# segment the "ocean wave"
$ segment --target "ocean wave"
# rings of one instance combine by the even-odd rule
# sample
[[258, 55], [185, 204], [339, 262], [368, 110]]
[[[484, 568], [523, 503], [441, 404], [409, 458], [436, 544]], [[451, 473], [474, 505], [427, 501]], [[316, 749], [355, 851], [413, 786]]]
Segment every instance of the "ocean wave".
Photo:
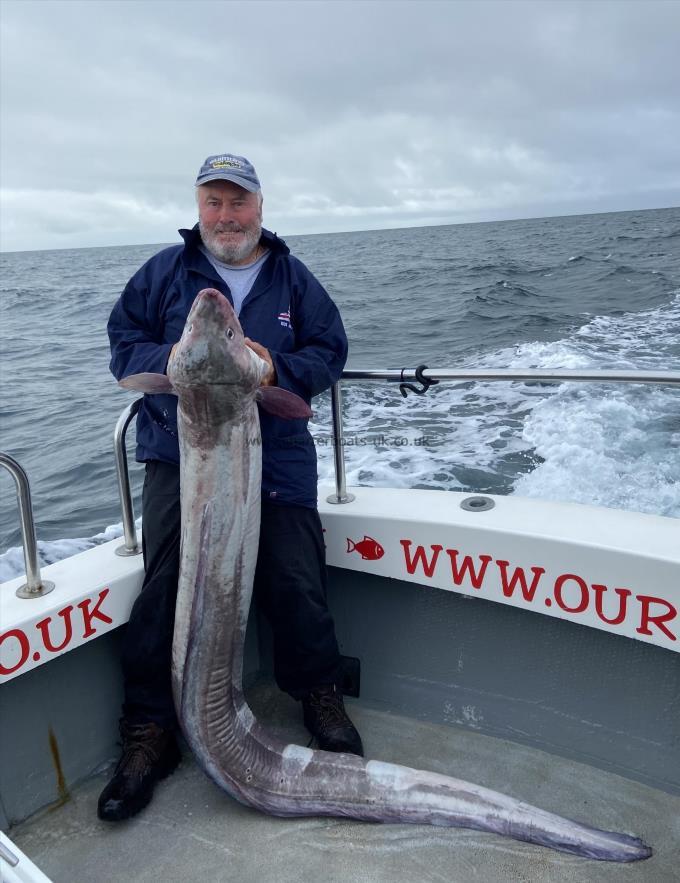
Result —
[[[626, 385], [463, 382], [433, 387], [426, 397], [401, 398], [395, 385], [347, 384], [345, 393], [344, 446], [348, 484], [514, 494], [536, 498], [575, 502], [680, 517], [680, 389]], [[597, 370], [667, 369], [671, 350], [680, 358], [676, 333], [680, 323], [680, 296], [678, 292], [669, 304], [650, 310], [617, 316], [594, 316], [566, 338], [550, 342], [531, 342], [466, 360], [460, 367]], [[331, 483], [335, 480], [329, 394], [315, 400], [311, 430], [317, 445], [320, 480]], [[123, 535], [122, 524], [115, 524], [94, 536], [37, 542], [41, 567]], [[24, 573], [23, 551], [14, 547], [0, 556], [0, 583]]]
[[[677, 209], [657, 212], [376, 232], [346, 236], [305, 236], [292, 248], [329, 287], [349, 331], [352, 366], [376, 368], [420, 364], [499, 368], [667, 369], [680, 363], [680, 295], [668, 296], [680, 276], [680, 264], [671, 243], [680, 233]], [[349, 483], [536, 496], [680, 516], [679, 391], [665, 388], [561, 384], [481, 383], [439, 384], [423, 396], [401, 397], [396, 385], [347, 384], [344, 395], [347, 475]], [[32, 485], [39, 536], [80, 538], [40, 542], [43, 563], [98, 544], [97, 528], [118, 518], [111, 436], [116, 419], [130, 400], [116, 389], [109, 374], [105, 326], [112, 304], [127, 279], [158, 247], [20, 254], [2, 258], [11, 289], [4, 293], [7, 371], [2, 396], [13, 413], [3, 423], [3, 446], [26, 467]], [[320, 478], [333, 481], [333, 457], [329, 395], [315, 399], [312, 430], [317, 440]], [[18, 540], [15, 494], [6, 492], [0, 508], [0, 527], [5, 546]], [[22, 552], [15, 548], [0, 558], [12, 576], [23, 570]], [[141, 484], [141, 470], [130, 464], [134, 488]]]
[[[69, 538], [37, 542], [38, 560], [39, 566], [42, 568], [122, 536], [123, 532], [122, 522], [108, 527], [91, 537]], [[12, 547], [0, 555], [0, 584], [25, 574], [25, 565], [23, 547]], [[141, 526], [141, 518], [135, 523], [138, 531]]]

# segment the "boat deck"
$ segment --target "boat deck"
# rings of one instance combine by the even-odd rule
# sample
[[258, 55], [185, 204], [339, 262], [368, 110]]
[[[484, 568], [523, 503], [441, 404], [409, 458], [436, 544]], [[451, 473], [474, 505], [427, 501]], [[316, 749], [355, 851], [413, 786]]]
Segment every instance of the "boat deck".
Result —
[[[110, 773], [109, 767], [75, 788], [66, 804], [43, 811], [10, 831], [11, 838], [56, 883], [119, 883], [124, 880], [145, 883], [222, 883], [293, 883], [322, 880], [326, 883], [392, 883], [396, 881], [508, 883], [631, 881], [670, 883], [680, 880], [680, 797], [544, 752], [463, 729], [403, 718], [360, 701], [347, 700], [348, 709], [361, 732], [367, 756], [460, 777], [502, 791], [554, 812], [604, 828], [639, 834], [655, 849], [652, 859], [626, 866], [590, 861], [490, 834], [467, 830], [405, 825], [378, 825], [330, 818], [282, 819], [268, 817], [237, 803], [206, 778], [187, 753], [176, 773], [158, 786], [153, 803], [135, 819], [115, 825], [100, 822], [96, 816], [96, 800]], [[259, 683], [249, 694], [250, 705], [261, 719], [293, 741], [306, 745], [309, 737], [301, 724], [299, 706], [268, 683]]]

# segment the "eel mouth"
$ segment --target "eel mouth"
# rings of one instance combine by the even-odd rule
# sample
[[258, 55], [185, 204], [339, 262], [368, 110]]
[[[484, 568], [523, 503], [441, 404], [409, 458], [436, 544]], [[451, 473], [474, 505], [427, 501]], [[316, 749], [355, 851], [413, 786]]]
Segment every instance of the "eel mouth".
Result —
[[220, 313], [225, 323], [230, 323], [235, 322], [241, 330], [238, 320], [232, 306], [226, 297], [216, 289], [212, 288], [208, 288], [200, 291], [195, 300], [187, 320], [190, 321], [197, 316], [210, 315], [215, 311]]
[[168, 374], [174, 386], [187, 395], [195, 388], [240, 386], [244, 391], [252, 391], [258, 386], [261, 369], [254, 362], [239, 321], [229, 300], [216, 289], [208, 288], [201, 291], [196, 297], [190, 311], [181, 337], [168, 368]]

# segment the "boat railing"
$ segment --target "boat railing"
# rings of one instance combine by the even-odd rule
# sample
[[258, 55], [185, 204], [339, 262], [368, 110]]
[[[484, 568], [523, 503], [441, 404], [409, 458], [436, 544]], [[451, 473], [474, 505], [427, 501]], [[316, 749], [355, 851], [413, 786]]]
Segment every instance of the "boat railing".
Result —
[[[34, 518], [29, 479], [23, 467], [12, 457], [8, 454], [0, 452], [0, 467], [4, 467], [12, 476], [16, 485], [26, 577], [26, 583], [21, 585], [16, 591], [17, 598], [32, 599], [42, 597], [51, 592], [56, 585], [52, 582], [41, 578]], [[114, 431], [114, 452], [123, 525], [124, 544], [115, 549], [116, 555], [127, 556], [140, 554], [142, 550], [137, 539], [125, 443], [126, 431], [132, 419], [138, 412], [142, 399], [138, 399], [130, 404], [120, 415]]]
[[54, 583], [50, 581], [41, 579], [37, 547], [37, 543], [30, 488], [28, 477], [22, 466], [12, 457], [5, 453], [0, 453], [0, 466], [4, 467], [11, 475], [15, 482], [21, 529], [23, 550], [27, 581], [16, 590], [16, 594], [19, 598], [30, 599], [42, 597], [50, 593], [54, 588]]
[[120, 556], [130, 556], [140, 554], [142, 550], [138, 544], [130, 485], [126, 445], [125, 441], [127, 429], [133, 418], [137, 413], [143, 400], [139, 398], [126, 407], [119, 417], [114, 430], [114, 454], [122, 518], [124, 544], [116, 548], [115, 553]]
[[[610, 384], [641, 384], [680, 387], [680, 372], [630, 371], [599, 371], [561, 370], [547, 371], [536, 369], [518, 370], [508, 369], [488, 370], [466, 369], [432, 369], [421, 366], [415, 369], [389, 370], [369, 370], [347, 369], [331, 390], [332, 420], [332, 443], [334, 450], [335, 493], [326, 498], [329, 503], [344, 504], [352, 502], [355, 496], [347, 492], [344, 453], [344, 438], [342, 412], [342, 383], [348, 381], [360, 381], [398, 383], [403, 397], [410, 391], [419, 394], [425, 393], [430, 385], [441, 382], [461, 383], [478, 381], [489, 382], [559, 383], [570, 382]], [[38, 559], [35, 529], [28, 478], [20, 464], [9, 455], [0, 453], [0, 465], [11, 473], [16, 484], [27, 580], [15, 593], [22, 598], [42, 597], [54, 588], [54, 584], [41, 579]], [[124, 544], [115, 550], [118, 555], [127, 556], [141, 554], [141, 549], [136, 533], [125, 440], [128, 426], [140, 407], [142, 399], [137, 399], [124, 409], [117, 421], [114, 433], [114, 453], [123, 524]]]
[[[368, 370], [346, 369], [341, 378], [331, 389], [332, 429], [332, 444], [334, 449], [335, 493], [327, 497], [327, 503], [344, 504], [352, 502], [355, 498], [346, 488], [342, 410], [342, 381], [397, 382], [404, 397], [410, 391], [423, 394], [430, 385], [443, 381], [455, 383], [481, 381], [553, 383], [572, 382], [615, 383], [633, 383], [680, 386], [680, 372], [628, 371], [602, 371], [560, 370], [548, 371], [532, 369], [518, 371], [509, 369], [489, 370], [463, 369], [429, 369], [422, 366], [415, 369], [391, 370]], [[125, 432], [130, 421], [137, 411], [142, 400], [140, 398], [124, 410], [117, 423], [115, 437], [117, 470], [126, 542], [117, 552], [121, 554], [135, 554], [137, 547], [125, 449]], [[472, 508], [482, 512], [486, 507], [480, 502]], [[415, 387], [420, 382], [421, 388]]]
[[473, 369], [429, 368], [421, 366], [415, 369], [389, 370], [344, 370], [341, 379], [332, 388], [332, 444], [334, 448], [335, 492], [326, 498], [331, 504], [345, 504], [354, 501], [354, 495], [347, 492], [344, 456], [341, 385], [344, 380], [398, 383], [402, 396], [406, 397], [409, 391], [423, 395], [431, 385], [441, 382], [461, 383], [474, 381], [495, 382], [559, 383], [574, 382], [613, 384], [626, 383], [680, 386], [680, 372], [632, 371], [599, 371], [563, 370], [546, 371], [538, 369], [516, 370], [512, 369], [482, 370]]

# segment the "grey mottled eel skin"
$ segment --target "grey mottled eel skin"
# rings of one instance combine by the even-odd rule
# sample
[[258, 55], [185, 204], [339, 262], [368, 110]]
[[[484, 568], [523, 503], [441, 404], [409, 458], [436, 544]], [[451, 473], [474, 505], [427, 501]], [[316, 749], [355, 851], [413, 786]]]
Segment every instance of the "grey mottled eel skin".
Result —
[[335, 754], [286, 743], [263, 729], [250, 710], [241, 691], [244, 641], [258, 548], [261, 490], [261, 454], [257, 404], [281, 416], [307, 416], [311, 413], [303, 401], [279, 388], [259, 386], [267, 366], [245, 345], [242, 329], [228, 301], [217, 290], [205, 289], [197, 297], [166, 375], [137, 375], [121, 382], [125, 387], [150, 392], [177, 393], [180, 443], [182, 527], [181, 566], [173, 649], [173, 691], [183, 732], [199, 764], [218, 785], [244, 804], [278, 816], [336, 816], [378, 822], [411, 823], [479, 829], [593, 859], [628, 863], [649, 857], [652, 850], [635, 836], [603, 831], [558, 816], [499, 793], [455, 778], [346, 754]]

